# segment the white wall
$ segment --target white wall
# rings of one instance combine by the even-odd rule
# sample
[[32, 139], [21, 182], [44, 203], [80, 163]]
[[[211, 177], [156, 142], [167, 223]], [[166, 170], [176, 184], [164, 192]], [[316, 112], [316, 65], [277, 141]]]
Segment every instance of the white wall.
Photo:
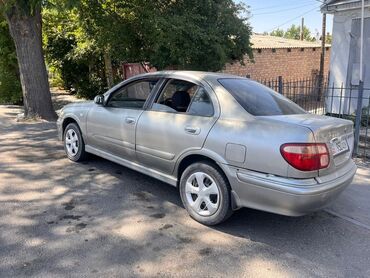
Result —
[[[333, 86], [339, 89], [334, 90], [334, 97], [332, 101], [331, 96], [327, 101], [327, 109], [329, 113], [332, 109], [334, 113], [341, 113], [350, 114], [354, 113], [357, 105], [357, 100], [353, 98], [350, 105], [349, 102], [349, 91], [342, 91], [342, 101], [340, 101], [341, 91], [339, 88], [343, 85], [345, 87], [350, 87], [350, 84], [347, 84], [347, 75], [349, 58], [351, 37], [352, 19], [359, 18], [361, 17], [361, 9], [352, 10], [334, 13], [333, 34], [333, 38], [330, 63], [330, 74], [329, 87]], [[366, 8], [365, 11], [365, 17], [370, 17], [370, 9]], [[358, 92], [356, 90], [352, 92], [352, 97], [357, 97]], [[367, 65], [367, 74], [370, 74], [370, 67]], [[328, 94], [330, 97], [333, 91], [330, 91]], [[370, 38], [364, 42], [369, 43]], [[367, 91], [365, 97], [369, 97]], [[364, 107], [369, 104], [364, 103]]]

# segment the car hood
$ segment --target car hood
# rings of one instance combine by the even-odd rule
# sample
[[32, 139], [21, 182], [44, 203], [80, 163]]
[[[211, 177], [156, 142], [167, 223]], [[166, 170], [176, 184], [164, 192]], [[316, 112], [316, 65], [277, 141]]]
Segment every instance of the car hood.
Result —
[[62, 108], [65, 109], [79, 107], [88, 107], [93, 106], [91, 105], [95, 102], [91, 101], [80, 101], [78, 102], [74, 102], [66, 105]]

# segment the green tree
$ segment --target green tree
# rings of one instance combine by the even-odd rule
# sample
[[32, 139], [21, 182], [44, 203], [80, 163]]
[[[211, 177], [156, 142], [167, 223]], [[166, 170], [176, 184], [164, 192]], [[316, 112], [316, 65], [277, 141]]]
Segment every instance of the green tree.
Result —
[[[301, 27], [298, 25], [294, 25], [294, 24], [289, 28], [288, 28], [284, 35], [285, 38], [294, 39], [299, 40], [301, 35]], [[305, 26], [303, 26], [303, 39], [309, 41], [313, 41], [314, 39], [311, 34], [310, 30]]]
[[43, 10], [44, 25], [43, 23], [43, 39], [46, 58], [49, 68], [54, 72], [58, 73], [62, 79], [64, 88], [75, 92], [81, 97], [91, 98], [107, 89], [104, 76], [102, 69], [105, 65], [102, 61], [101, 51], [92, 37], [90, 40], [81, 24], [80, 15], [76, 8], [66, 9], [64, 5], [59, 7], [50, 3]]
[[280, 28], [276, 29], [271, 32], [270, 33], [271, 36], [284, 37], [285, 33], [286, 32], [282, 29], [278, 29]]
[[[294, 25], [294, 24], [285, 31], [282, 29], [277, 29], [271, 32], [270, 33], [271, 36], [275, 36], [282, 37], [290, 39], [300, 40], [301, 34], [301, 27], [298, 25]], [[303, 28], [303, 39], [307, 41], [315, 41], [315, 39], [312, 35], [309, 29], [305, 26]]]
[[10, 32], [15, 44], [23, 95], [25, 117], [39, 117], [48, 120], [52, 120], [56, 119], [56, 114], [52, 106], [51, 97], [47, 74], [42, 47], [42, 33], [41, 28], [42, 24], [41, 11], [42, 0], [34, 0], [30, 1], [26, 0], [0, 0], [0, 10], [4, 14], [8, 24]]
[[78, 6], [79, 11], [83, 20], [82, 24], [89, 37], [94, 39], [98, 47], [104, 51], [104, 60], [107, 68], [109, 68], [110, 58], [128, 61], [147, 61], [159, 69], [170, 67], [179, 69], [210, 70], [216, 71], [222, 69], [226, 62], [233, 60], [238, 60], [242, 61], [245, 54], [252, 56], [251, 46], [249, 41], [251, 29], [246, 20], [240, 16], [245, 10], [244, 6], [235, 4], [232, 0], [203, 1], [191, 0], [159, 0], [147, 1], [143, 0], [121, 1], [114, 1], [81, 0]]
[[331, 44], [332, 42], [332, 35], [328, 32], [325, 37], [325, 39], [327, 44]]
[[[249, 41], [251, 29], [246, 20], [239, 15], [246, 10], [242, 5], [237, 5], [231, 0], [204, 1], [186, 0], [156, 0], [150, 1], [142, 0], [120, 1], [116, 0], [106, 1], [91, 0], [71, 1], [62, 1], [50, 0], [44, 11], [44, 40], [48, 63], [59, 69], [66, 84], [76, 89], [78, 94], [90, 97], [88, 90], [92, 94], [103, 90], [103, 85], [110, 87], [112, 83], [112, 65], [115, 69], [122, 62], [147, 62], [159, 69], [171, 68], [216, 71], [222, 69], [226, 62], [234, 60], [242, 61], [245, 54], [252, 56], [251, 46]], [[86, 86], [80, 86], [88, 81], [91, 85], [92, 76], [98, 86], [95, 91], [89, 88], [83, 91]], [[78, 81], [73, 79], [74, 68], [80, 72]], [[101, 79], [105, 72], [105, 82]]]
[[[167, 67], [172, 67], [178, 69], [186, 69], [212, 71], [216, 71], [221, 70], [226, 63], [234, 60], [238, 60], [242, 62], [245, 54], [252, 58], [252, 53], [250, 41], [251, 29], [245, 18], [239, 17], [245, 10], [244, 6], [235, 4], [232, 0], [205, 1], [187, 0], [171, 1], [149, 1], [153, 7], [149, 10], [154, 11], [155, 15], [150, 17], [145, 16], [144, 24], [151, 27], [150, 32], [144, 33], [147, 60], [153, 65], [159, 69], [163, 69]], [[161, 4], [165, 2], [166, 5]]]
[[22, 104], [22, 92], [20, 84], [18, 67], [16, 55], [15, 48], [14, 44], [10, 35], [7, 23], [4, 17], [0, 13], [0, 103], [11, 104]]

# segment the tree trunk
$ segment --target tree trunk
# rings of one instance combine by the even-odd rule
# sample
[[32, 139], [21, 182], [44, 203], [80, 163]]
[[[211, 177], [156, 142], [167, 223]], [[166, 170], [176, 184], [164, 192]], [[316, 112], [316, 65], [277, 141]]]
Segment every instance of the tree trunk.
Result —
[[113, 87], [113, 71], [111, 58], [108, 51], [104, 51], [104, 58], [105, 68], [105, 72], [108, 88], [109, 88]]
[[52, 104], [49, 84], [42, 47], [41, 11], [40, 7], [36, 8], [33, 15], [27, 14], [16, 4], [5, 13], [8, 23], [10, 32], [15, 44], [19, 67], [24, 102], [25, 116], [27, 118], [39, 117], [46, 120], [56, 120], [56, 115]]

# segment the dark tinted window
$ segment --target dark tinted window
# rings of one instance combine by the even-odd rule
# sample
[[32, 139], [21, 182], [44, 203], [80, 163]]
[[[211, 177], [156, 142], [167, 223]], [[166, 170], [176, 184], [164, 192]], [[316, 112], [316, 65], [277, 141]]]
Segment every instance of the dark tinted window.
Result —
[[212, 116], [214, 112], [213, 106], [210, 98], [204, 88], [200, 87], [199, 88], [197, 92], [194, 96], [188, 112], [193, 115], [206, 116]]
[[114, 92], [112, 96], [108, 102], [107, 106], [111, 107], [122, 108], [143, 108], [145, 102], [149, 96], [151, 92], [155, 86], [158, 80], [154, 79], [155, 80], [145, 80], [133, 83], [125, 86], [121, 88]]
[[178, 113], [185, 113], [193, 115], [204, 116], [212, 116], [214, 111], [213, 106], [211, 100], [209, 96], [203, 87], [193, 83], [187, 81], [181, 80], [173, 79], [168, 81], [162, 92], [153, 105], [151, 109], [158, 111]]
[[307, 112], [293, 102], [265, 86], [257, 82], [245, 79], [240, 79], [226, 78], [218, 80], [234, 97], [246, 111], [255, 116], [285, 115], [296, 114], [304, 114]]
[[152, 108], [155, 110], [170, 112], [180, 112], [185, 113], [187, 110], [191, 102], [191, 100], [198, 88], [198, 85], [186, 81], [173, 79], [168, 82], [164, 88], [161, 94], [154, 104]]

